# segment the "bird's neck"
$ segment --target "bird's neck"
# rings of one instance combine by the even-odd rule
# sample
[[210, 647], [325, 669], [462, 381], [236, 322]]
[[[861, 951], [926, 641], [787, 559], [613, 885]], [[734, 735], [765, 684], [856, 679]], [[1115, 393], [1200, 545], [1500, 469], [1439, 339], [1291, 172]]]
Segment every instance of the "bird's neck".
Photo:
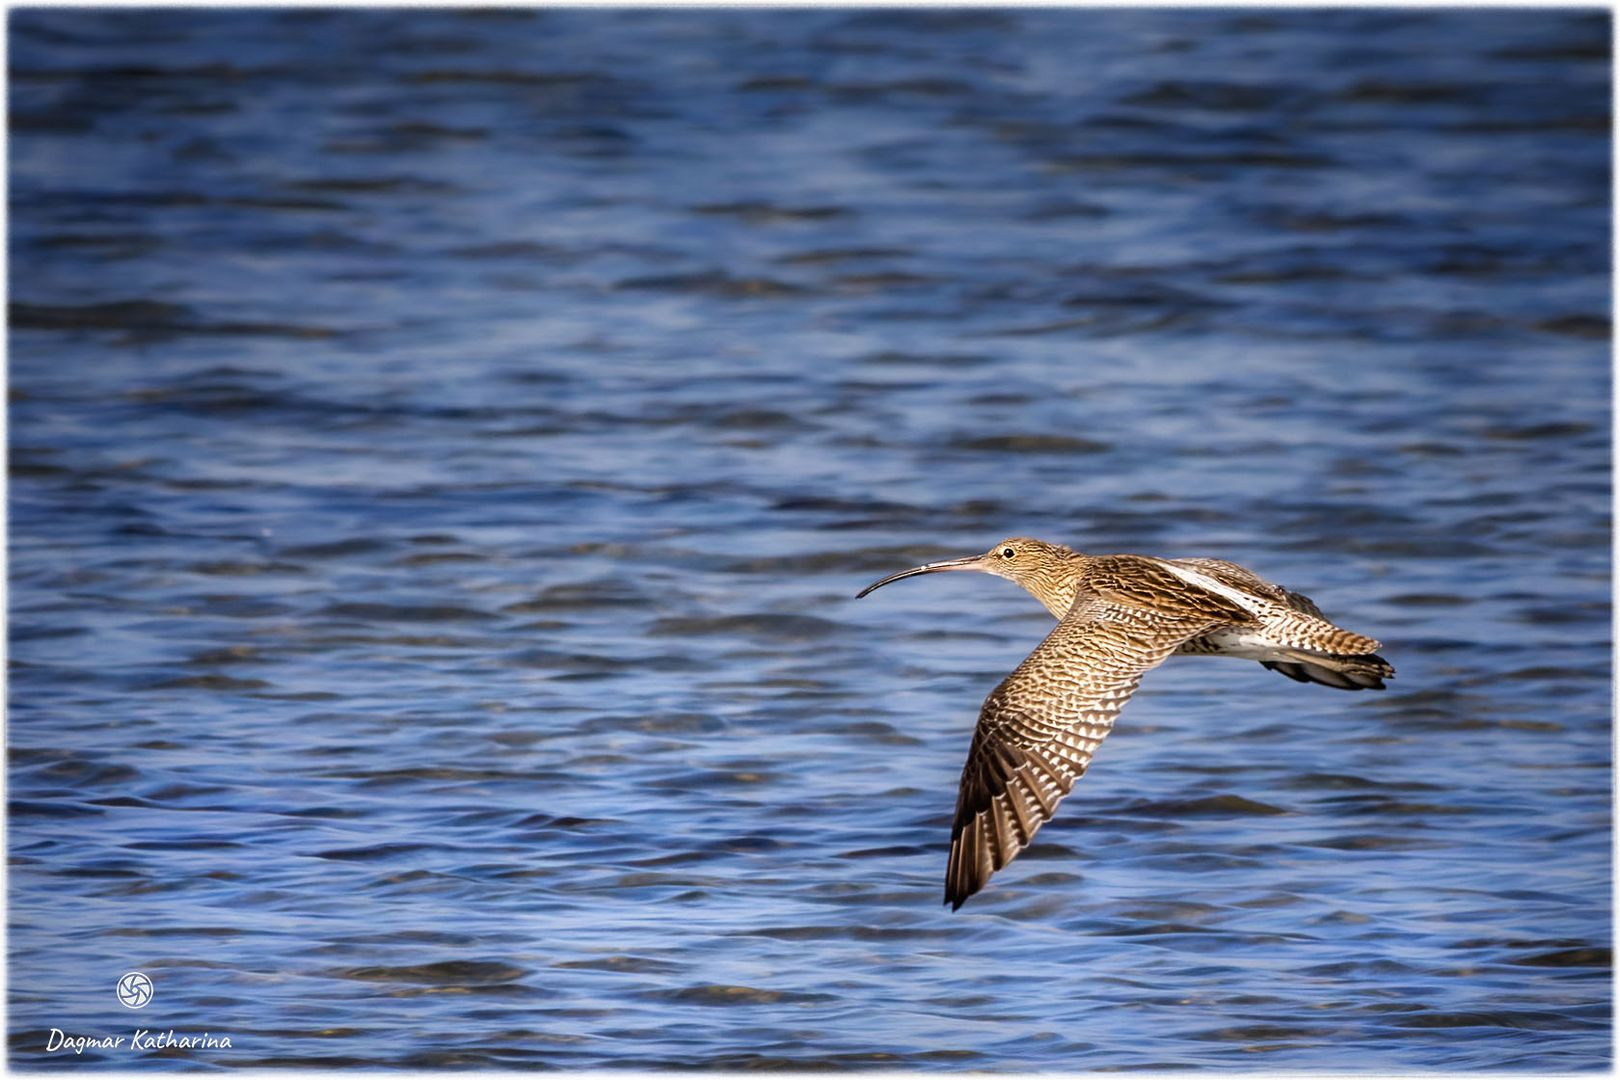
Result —
[[1060, 619], [1066, 615], [1076, 596], [1086, 557], [1078, 553], [1069, 553], [1063, 558], [1054, 560], [1050, 565], [1041, 567], [1018, 583], [1042, 603], [1053, 616]]

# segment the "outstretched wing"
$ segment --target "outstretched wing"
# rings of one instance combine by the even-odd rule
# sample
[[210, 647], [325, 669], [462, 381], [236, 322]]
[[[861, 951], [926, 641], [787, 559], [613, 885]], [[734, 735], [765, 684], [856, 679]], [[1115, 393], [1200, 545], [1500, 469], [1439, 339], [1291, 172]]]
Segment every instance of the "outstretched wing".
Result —
[[945, 881], [945, 900], [955, 910], [1030, 843], [1037, 830], [1054, 815], [1058, 804], [1082, 775], [1145, 672], [1163, 662], [1183, 642], [1224, 621], [1212, 613], [1154, 610], [1083, 595], [1042, 643], [991, 693], [984, 703], [962, 775]]

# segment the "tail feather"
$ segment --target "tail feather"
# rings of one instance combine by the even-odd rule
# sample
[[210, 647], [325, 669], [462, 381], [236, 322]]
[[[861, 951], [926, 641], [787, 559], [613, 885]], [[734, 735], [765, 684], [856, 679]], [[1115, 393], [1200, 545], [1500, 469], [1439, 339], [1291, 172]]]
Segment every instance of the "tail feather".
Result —
[[1374, 654], [1352, 655], [1318, 654], [1298, 652], [1290, 654], [1290, 659], [1261, 661], [1262, 666], [1301, 683], [1314, 683], [1344, 690], [1386, 689], [1383, 679], [1394, 677], [1395, 671], [1387, 661]]

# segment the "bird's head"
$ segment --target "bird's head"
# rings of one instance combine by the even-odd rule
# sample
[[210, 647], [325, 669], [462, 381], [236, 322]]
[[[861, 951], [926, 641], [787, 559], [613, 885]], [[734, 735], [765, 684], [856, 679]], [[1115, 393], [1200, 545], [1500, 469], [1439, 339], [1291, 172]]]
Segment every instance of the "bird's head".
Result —
[[1037, 597], [1050, 609], [1060, 615], [1073, 597], [1072, 585], [1065, 589], [1071, 574], [1066, 564], [1075, 554], [1069, 548], [1030, 538], [1016, 537], [1002, 540], [982, 554], [927, 564], [887, 576], [868, 586], [856, 595], [858, 599], [886, 584], [906, 577], [945, 571], [975, 571], [988, 573], [1014, 581]]

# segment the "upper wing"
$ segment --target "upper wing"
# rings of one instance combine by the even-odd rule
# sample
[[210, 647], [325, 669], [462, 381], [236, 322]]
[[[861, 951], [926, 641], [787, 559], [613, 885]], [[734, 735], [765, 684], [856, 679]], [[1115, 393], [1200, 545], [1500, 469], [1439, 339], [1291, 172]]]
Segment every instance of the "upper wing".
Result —
[[1206, 557], [1183, 557], [1164, 561], [1195, 569], [1225, 584], [1240, 588], [1259, 596], [1286, 603], [1286, 590], [1260, 577], [1244, 567], [1226, 560]]
[[1094, 752], [1112, 728], [1113, 720], [1147, 671], [1165, 660], [1183, 642], [1224, 620], [1206, 612], [1167, 613], [1083, 595], [1049, 635], [985, 700], [962, 775], [946, 874], [945, 901], [956, 909], [1027, 846], [1088, 766]]
[[1081, 590], [1129, 607], [1147, 609], [1161, 615], [1179, 618], [1205, 618], [1242, 624], [1256, 621], [1251, 608], [1236, 598], [1244, 593], [1189, 567], [1182, 567], [1167, 560], [1135, 555], [1096, 556], [1086, 564]]

